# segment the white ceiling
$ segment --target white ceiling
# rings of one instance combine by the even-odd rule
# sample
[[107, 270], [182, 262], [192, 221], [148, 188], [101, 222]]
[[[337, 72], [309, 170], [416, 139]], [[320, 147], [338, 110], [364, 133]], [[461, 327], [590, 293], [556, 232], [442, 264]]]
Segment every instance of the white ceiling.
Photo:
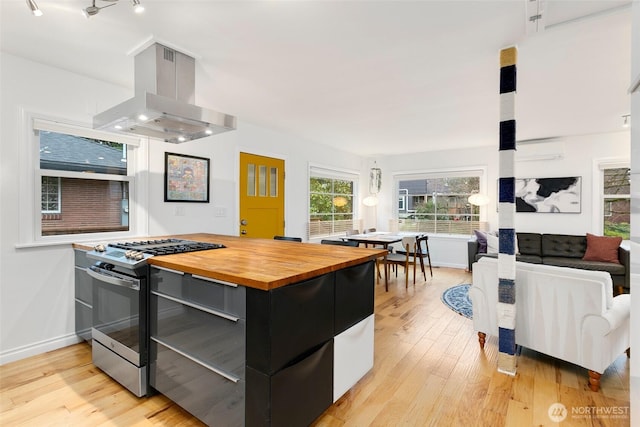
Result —
[[[124, 0], [86, 20], [79, 11], [91, 1], [35, 0], [45, 15], [33, 17], [24, 0], [0, 0], [2, 51], [131, 88], [133, 96], [133, 52], [151, 38], [196, 57], [196, 104], [238, 116], [239, 123], [249, 122], [367, 156], [497, 144], [499, 113], [499, 50], [504, 47], [518, 45], [517, 139], [522, 140], [621, 131], [622, 115], [629, 113], [631, 22], [630, 1], [547, 0], [544, 15], [547, 27], [543, 32], [527, 36], [525, 28], [526, 0], [364, 1], [240, 1], [140, 0], [147, 7], [144, 15], [133, 15], [130, 0]], [[98, 7], [110, 4], [97, 0]]]

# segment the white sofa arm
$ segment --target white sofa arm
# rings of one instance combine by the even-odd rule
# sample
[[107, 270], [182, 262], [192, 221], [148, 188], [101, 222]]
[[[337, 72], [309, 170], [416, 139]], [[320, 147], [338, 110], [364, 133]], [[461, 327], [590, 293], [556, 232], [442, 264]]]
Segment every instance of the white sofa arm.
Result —
[[613, 298], [613, 303], [610, 309], [606, 312], [604, 316], [608, 319], [610, 325], [610, 329], [613, 330], [617, 329], [626, 321], [630, 318], [630, 294], [623, 294], [617, 296]]
[[583, 322], [583, 330], [591, 335], [600, 336], [604, 336], [620, 327], [623, 323], [629, 319], [630, 315], [630, 294], [617, 295], [613, 300], [613, 304], [606, 312], [601, 315], [590, 315], [586, 316]]

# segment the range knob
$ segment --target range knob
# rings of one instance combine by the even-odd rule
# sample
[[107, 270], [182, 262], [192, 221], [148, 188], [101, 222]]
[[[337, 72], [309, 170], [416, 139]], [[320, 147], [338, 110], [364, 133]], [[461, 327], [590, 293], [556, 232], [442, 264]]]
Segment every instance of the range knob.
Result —
[[94, 246], [94, 250], [97, 252], [105, 252], [106, 250], [105, 246], [102, 244], [98, 244]]

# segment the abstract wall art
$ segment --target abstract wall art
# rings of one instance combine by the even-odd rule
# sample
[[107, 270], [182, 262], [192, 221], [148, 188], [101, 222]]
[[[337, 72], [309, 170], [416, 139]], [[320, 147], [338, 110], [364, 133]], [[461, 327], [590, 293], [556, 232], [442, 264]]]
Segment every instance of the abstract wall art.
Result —
[[581, 177], [559, 177], [557, 178], [515, 178], [515, 187], [516, 212], [572, 213], [581, 213]]

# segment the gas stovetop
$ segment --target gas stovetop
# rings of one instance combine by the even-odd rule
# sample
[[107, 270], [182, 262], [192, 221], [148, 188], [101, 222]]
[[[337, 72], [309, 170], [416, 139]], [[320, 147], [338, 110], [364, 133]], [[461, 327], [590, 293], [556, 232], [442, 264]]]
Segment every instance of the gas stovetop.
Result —
[[95, 246], [93, 250], [86, 253], [88, 257], [100, 261], [128, 268], [135, 268], [145, 264], [147, 259], [154, 256], [166, 255], [217, 249], [226, 247], [221, 244], [194, 241], [170, 238], [165, 239], [111, 243], [106, 246], [100, 244]]

